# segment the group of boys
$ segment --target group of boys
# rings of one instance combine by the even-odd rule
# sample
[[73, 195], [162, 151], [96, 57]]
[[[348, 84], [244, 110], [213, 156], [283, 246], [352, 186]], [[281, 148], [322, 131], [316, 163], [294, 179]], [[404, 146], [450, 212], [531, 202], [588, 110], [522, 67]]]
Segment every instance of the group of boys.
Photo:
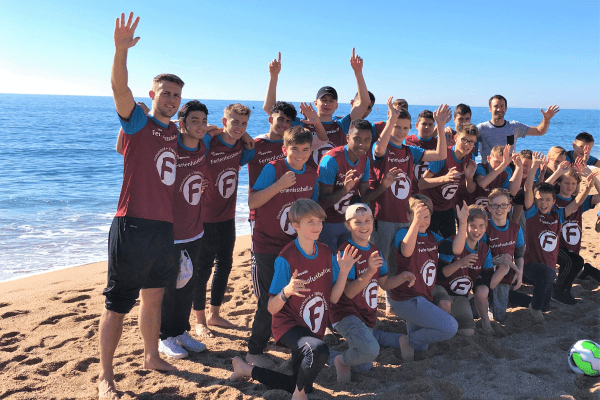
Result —
[[[251, 109], [238, 103], [225, 108], [222, 129], [207, 125], [208, 108], [194, 99], [179, 109], [183, 81], [171, 74], [157, 75], [150, 92], [153, 107], [147, 112], [136, 104], [127, 83], [126, 52], [140, 40], [133, 36], [139, 20], [117, 18], [112, 83], [116, 108], [123, 127], [116, 146], [124, 157], [124, 180], [118, 208], [109, 236], [109, 266], [105, 308], [100, 325], [100, 397], [117, 399], [112, 362], [124, 320], [141, 292], [140, 328], [144, 342], [145, 368], [170, 371], [176, 368], [159, 357], [160, 352], [171, 358], [185, 358], [187, 351], [203, 351], [207, 346], [189, 336], [189, 316], [193, 306], [197, 318], [196, 333], [201, 337], [212, 337], [209, 326], [236, 327], [219, 314], [232, 264], [239, 167], [248, 164], [252, 236], [252, 282], [258, 300], [245, 360], [234, 358], [232, 380], [250, 377], [270, 387], [289, 391], [294, 399], [306, 399], [319, 372], [327, 362], [336, 368], [338, 382], [350, 382], [351, 374], [370, 369], [382, 346], [398, 347], [404, 361], [414, 360], [414, 351], [425, 351], [430, 343], [446, 340], [457, 334], [474, 335], [474, 311], [480, 315], [483, 332], [493, 333], [488, 308], [496, 321], [504, 321], [508, 301], [528, 307], [534, 319], [542, 323], [552, 297], [568, 305], [575, 302], [569, 289], [581, 269], [595, 277], [596, 271], [578, 255], [581, 241], [581, 214], [600, 200], [588, 194], [593, 184], [600, 188], [596, 174], [586, 167], [599, 162], [589, 155], [591, 134], [577, 136], [569, 161], [532, 152], [512, 153], [516, 138], [531, 134], [544, 134], [557, 107], [543, 111], [543, 122], [536, 128], [505, 121], [506, 99], [498, 95], [489, 100], [492, 120], [479, 127], [471, 124], [471, 109], [465, 104], [455, 107], [455, 131], [445, 127], [452, 115], [448, 105], [420, 113], [415, 124], [418, 134], [408, 136], [412, 121], [406, 101], [388, 99], [388, 120], [372, 124], [366, 120], [375, 101], [362, 76], [363, 60], [353, 52], [350, 62], [359, 88], [349, 115], [335, 118], [338, 98], [336, 90], [328, 86], [319, 89], [314, 105], [300, 103], [301, 121], [293, 104], [275, 100], [282, 55], [269, 64], [270, 81], [263, 109], [269, 114], [270, 131], [251, 140], [246, 132]], [[387, 313], [406, 320], [407, 335], [376, 330], [378, 286], [386, 291]], [[274, 371], [270, 357], [264, 353], [271, 338], [292, 351], [292, 376]], [[349, 348], [339, 355], [324, 343], [325, 331], [334, 329], [347, 340]], [[488, 148], [490, 141], [480, 139], [480, 130], [502, 129], [502, 145]], [[210, 317], [205, 315], [206, 287], [214, 263]], [[534, 285], [532, 298], [517, 292], [524, 278]], [[484, 163], [476, 165], [472, 153], [480, 140]], [[179, 131], [170, 120], [178, 112]], [[556, 263], [560, 265], [555, 289]]]

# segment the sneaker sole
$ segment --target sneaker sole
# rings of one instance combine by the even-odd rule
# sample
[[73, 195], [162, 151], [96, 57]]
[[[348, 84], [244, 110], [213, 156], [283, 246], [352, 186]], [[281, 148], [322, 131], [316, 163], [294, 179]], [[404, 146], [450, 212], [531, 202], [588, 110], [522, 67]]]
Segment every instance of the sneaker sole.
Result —
[[170, 355], [164, 352], [160, 351], [158, 352], [166, 357], [172, 359], [183, 359], [187, 357], [189, 356], [184, 354], [174, 355]]

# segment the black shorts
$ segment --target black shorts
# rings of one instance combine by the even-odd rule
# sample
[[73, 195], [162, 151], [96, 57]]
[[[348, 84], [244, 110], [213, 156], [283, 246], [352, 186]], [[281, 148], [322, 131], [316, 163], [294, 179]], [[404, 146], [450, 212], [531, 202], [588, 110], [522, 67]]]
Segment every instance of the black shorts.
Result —
[[484, 285], [485, 286], [490, 287], [492, 277], [496, 269], [492, 268], [487, 268], [489, 269], [484, 269], [476, 279], [474, 283], [474, 288], [478, 286]]
[[106, 309], [119, 313], [127, 313], [133, 308], [139, 295], [140, 289], [166, 287], [170, 277], [178, 271], [178, 260], [174, 243], [173, 224], [168, 222], [128, 217], [114, 217], [109, 233], [108, 246], [109, 252], [107, 286], [104, 290]]

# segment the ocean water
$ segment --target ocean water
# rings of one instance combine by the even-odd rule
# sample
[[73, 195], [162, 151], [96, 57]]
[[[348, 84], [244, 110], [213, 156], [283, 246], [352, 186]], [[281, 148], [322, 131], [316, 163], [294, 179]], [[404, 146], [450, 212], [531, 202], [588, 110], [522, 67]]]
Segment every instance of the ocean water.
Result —
[[[0, 187], [0, 281], [6, 281], [38, 273], [107, 259], [107, 237], [110, 224], [116, 210], [122, 179], [122, 158], [114, 151], [119, 124], [112, 97], [99, 97], [1, 94], [0, 99], [0, 146], [2, 153], [0, 168], [4, 171]], [[562, 110], [553, 120], [545, 137], [519, 139], [518, 149], [528, 148], [535, 151], [546, 151], [556, 144], [569, 149], [576, 133], [586, 131], [600, 138], [600, 110]], [[247, 198], [248, 185], [247, 170], [243, 168], [240, 175], [236, 213], [236, 229], [238, 235], [249, 234]], [[253, 136], [268, 132], [269, 126], [267, 116], [262, 110], [262, 101], [244, 101], [252, 110], [248, 132]], [[535, 126], [542, 120], [539, 109], [509, 108], [506, 118]], [[208, 106], [210, 124], [220, 124], [223, 108], [234, 101], [222, 100], [201, 100]], [[474, 107], [472, 123], [480, 123], [490, 118], [488, 109]], [[386, 105], [377, 104], [369, 118], [372, 122], [386, 119]], [[415, 122], [417, 114], [424, 109], [435, 110], [434, 106], [411, 105], [409, 109]], [[341, 104], [336, 115], [346, 115], [350, 109], [348, 104]], [[600, 159], [600, 139], [591, 153]], [[149, 104], [149, 98], [135, 99]]]

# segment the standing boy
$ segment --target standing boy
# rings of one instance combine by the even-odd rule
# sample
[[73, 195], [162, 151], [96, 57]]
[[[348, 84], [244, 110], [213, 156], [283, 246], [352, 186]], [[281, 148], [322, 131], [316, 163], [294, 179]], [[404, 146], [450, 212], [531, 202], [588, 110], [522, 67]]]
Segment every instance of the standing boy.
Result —
[[107, 285], [103, 292], [106, 298], [104, 311], [101, 318], [99, 328], [100, 374], [98, 380], [99, 398], [118, 398], [114, 382], [113, 358], [122, 333], [124, 316], [134, 307], [137, 297], [141, 294], [139, 326], [144, 343], [144, 368], [169, 371], [177, 369], [159, 357], [158, 342], [160, 322], [160, 307], [165, 287], [170, 275], [176, 272], [177, 264], [174, 247], [172, 201], [175, 175], [178, 130], [169, 120], [177, 111], [180, 104], [183, 81], [174, 75], [162, 74], [154, 78], [150, 95], [152, 102], [151, 116], [146, 116], [141, 108], [136, 105], [128, 84], [127, 59], [128, 49], [138, 43], [139, 37], [133, 37], [140, 18], [134, 20], [131, 12], [126, 23], [124, 14], [117, 20], [114, 33], [115, 51], [111, 79], [114, 101], [124, 132], [124, 164], [123, 183], [116, 214], [109, 233], [109, 261]]
[[580, 132], [576, 137], [573, 143], [573, 150], [566, 152], [566, 160], [573, 164], [580, 158], [583, 160], [586, 165], [591, 166], [600, 167], [600, 161], [595, 157], [590, 155], [591, 150], [594, 144], [594, 139], [592, 135], [586, 132]]

